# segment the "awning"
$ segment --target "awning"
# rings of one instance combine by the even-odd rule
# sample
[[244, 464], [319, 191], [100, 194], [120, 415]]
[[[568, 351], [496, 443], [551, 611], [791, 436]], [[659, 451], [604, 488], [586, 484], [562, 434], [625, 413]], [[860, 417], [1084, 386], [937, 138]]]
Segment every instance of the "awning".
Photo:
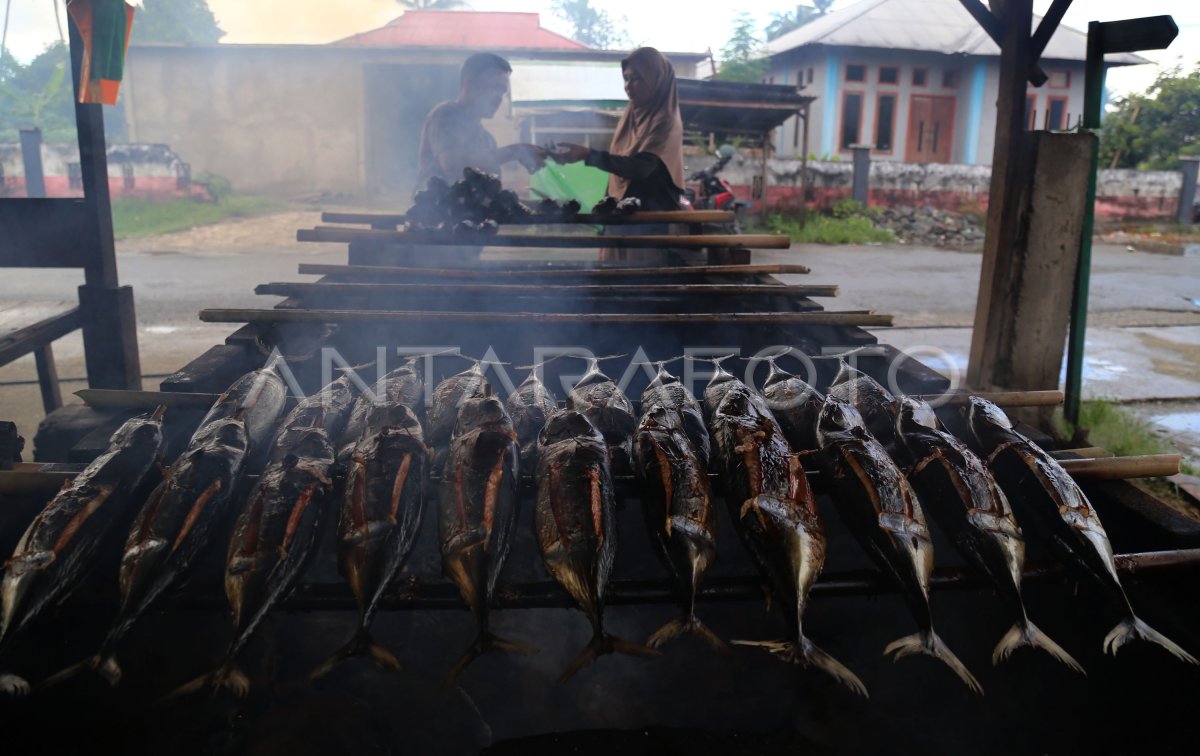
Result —
[[784, 85], [679, 79], [677, 83], [681, 113], [685, 129], [690, 131], [713, 132], [730, 135], [762, 136], [781, 125], [817, 98], [799, 94], [795, 87]]

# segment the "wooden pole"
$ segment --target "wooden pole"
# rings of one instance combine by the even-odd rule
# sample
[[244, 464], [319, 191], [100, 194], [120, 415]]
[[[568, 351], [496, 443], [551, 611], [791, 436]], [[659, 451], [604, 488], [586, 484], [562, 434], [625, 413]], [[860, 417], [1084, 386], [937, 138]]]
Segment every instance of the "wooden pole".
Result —
[[[601, 215], [585, 213], [561, 219], [551, 219], [538, 216], [523, 222], [505, 223], [500, 225], [626, 225], [679, 223], [684, 224], [731, 223], [736, 215], [732, 211], [710, 210], [694, 210], [690, 211], [646, 211], [620, 215], [616, 214]], [[405, 214], [338, 212], [322, 212], [322, 222], [331, 223], [368, 225], [377, 229], [388, 227], [395, 228], [408, 222]]]
[[1150, 477], [1164, 477], [1179, 474], [1182, 457], [1178, 454], [1155, 455], [1069, 460], [1060, 460], [1060, 465], [1077, 480], [1113, 480]]
[[457, 268], [444, 269], [385, 266], [368, 266], [309, 264], [301, 263], [298, 268], [300, 274], [327, 275], [348, 278], [361, 278], [373, 281], [385, 278], [483, 280], [520, 279], [539, 280], [564, 279], [675, 278], [716, 277], [734, 276], [747, 278], [761, 275], [808, 274], [811, 270], [804, 265], [788, 264], [760, 265], [724, 265], [710, 266], [591, 268], [531, 270], [508, 270]]
[[864, 311], [832, 312], [653, 313], [585, 313], [406, 311], [251, 309], [207, 309], [200, 312], [201, 322], [242, 323], [315, 322], [335, 324], [348, 323], [462, 322], [496, 324], [509, 323], [580, 324], [782, 324], [875, 327], [891, 327], [892, 315], [880, 315]]
[[640, 296], [744, 296], [748, 295], [773, 296], [837, 297], [839, 289], [836, 285], [706, 284], [604, 284], [600, 285], [560, 284], [481, 284], [455, 283], [451, 284], [296, 282], [273, 282], [257, 285], [255, 294], [285, 296], [329, 295], [362, 296], [373, 294], [390, 294], [409, 297], [442, 297], [469, 294], [504, 297], [521, 296], [548, 298], [586, 297], [603, 299], [616, 297], [629, 298]]
[[421, 245], [478, 245], [486, 247], [560, 248], [691, 249], [726, 248], [787, 249], [791, 246], [790, 237], [782, 235], [677, 235], [609, 236], [570, 234], [480, 234], [458, 235], [447, 233], [420, 231], [393, 231], [374, 229], [357, 229], [327, 226], [297, 230], [297, 240], [303, 242], [376, 242]]

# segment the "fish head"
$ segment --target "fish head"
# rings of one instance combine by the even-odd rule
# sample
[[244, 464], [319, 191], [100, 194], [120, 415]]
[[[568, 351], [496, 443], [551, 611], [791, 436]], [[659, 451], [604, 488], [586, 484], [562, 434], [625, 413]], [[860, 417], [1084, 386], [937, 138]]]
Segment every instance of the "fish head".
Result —
[[588, 439], [603, 443], [603, 436], [583, 413], [568, 409], [556, 412], [548, 418], [545, 425], [539, 435], [539, 444], [548, 445], [572, 439]]
[[210, 423], [199, 430], [194, 437], [194, 448], [201, 449], [211, 446], [219, 446], [244, 451], [249, 447], [249, 433], [244, 419], [240, 413], [233, 417], [221, 419]]
[[863, 417], [853, 405], [831, 394], [826, 396], [818, 419], [818, 437], [823, 438], [826, 434], [854, 432], [856, 430], [866, 433]]
[[162, 451], [165, 440], [161, 420], [157, 420], [147, 417], [140, 417], [129, 420], [116, 430], [110, 440], [110, 446], [126, 448], [149, 456], [158, 456]]
[[463, 401], [460, 408], [455, 432], [456, 436], [478, 429], [483, 429], [503, 432], [512, 430], [512, 421], [504, 405], [497, 397], [488, 396], [483, 398], [470, 398]]
[[414, 431], [419, 435], [421, 431], [421, 424], [414, 411], [408, 406], [400, 402], [390, 401], [382, 401], [374, 404], [369, 411], [366, 425], [369, 432], [382, 432], [386, 430], [405, 432], [411, 435]]
[[934, 430], [941, 430], [941, 425], [934, 410], [926, 401], [912, 397], [906, 397], [898, 402], [897, 421], [897, 431], [902, 434], [908, 431], [923, 428]]
[[996, 433], [1013, 432], [1012, 422], [1001, 408], [992, 402], [979, 396], [972, 395], [968, 399], [966, 410], [968, 424], [973, 435], [982, 442], [988, 437]]
[[277, 449], [300, 458], [323, 459], [332, 460], [334, 456], [334, 451], [326, 433], [323, 429], [308, 427], [297, 427], [287, 429], [281, 433], [276, 445]]

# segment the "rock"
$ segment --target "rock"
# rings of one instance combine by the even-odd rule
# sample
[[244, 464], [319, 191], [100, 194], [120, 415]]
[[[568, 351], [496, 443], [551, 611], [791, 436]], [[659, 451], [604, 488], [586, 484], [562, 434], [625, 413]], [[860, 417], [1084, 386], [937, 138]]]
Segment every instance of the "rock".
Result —
[[985, 236], [974, 214], [953, 212], [930, 207], [915, 207], [893, 206], [879, 208], [878, 224], [893, 231], [902, 242], [910, 244], [969, 250], [978, 248]]

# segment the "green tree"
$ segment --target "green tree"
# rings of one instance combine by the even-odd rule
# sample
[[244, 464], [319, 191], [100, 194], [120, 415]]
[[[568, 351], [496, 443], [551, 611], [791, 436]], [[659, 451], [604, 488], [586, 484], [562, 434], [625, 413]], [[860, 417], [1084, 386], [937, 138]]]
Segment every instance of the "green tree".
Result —
[[0, 65], [0, 141], [15, 141], [17, 129], [33, 126], [41, 129], [46, 142], [72, 141], [76, 138], [71, 78], [69, 74], [69, 58], [66, 47], [59, 41], [50, 45], [27, 65], [22, 65], [7, 55]]
[[219, 26], [206, 0], [144, 0], [143, 6], [135, 16], [131, 38], [131, 44], [151, 42], [160, 43], [203, 44], [216, 44], [225, 33]]
[[762, 43], [756, 33], [753, 20], [749, 13], [742, 11], [738, 16], [734, 23], [730, 38], [722, 49], [716, 78], [727, 81], [752, 82], [760, 82], [768, 67], [768, 59], [763, 54]]
[[1101, 131], [1100, 164], [1104, 167], [1113, 166], [1124, 168], [1177, 170], [1180, 155], [1200, 156], [1200, 62], [1186, 76], [1179, 67], [1161, 72], [1155, 81], [1144, 93], [1129, 95], [1114, 101], [1115, 109], [1107, 114]]
[[626, 49], [632, 45], [630, 37], [606, 11], [592, 7], [589, 0], [555, 0], [553, 7], [555, 15], [572, 25], [571, 38], [594, 49]]
[[410, 10], [451, 10], [468, 6], [468, 3], [461, 0], [396, 0], [403, 7]]
[[791, 12], [772, 13], [772, 19], [765, 30], [767, 40], [771, 41], [818, 18], [827, 14], [829, 9], [833, 5], [833, 0], [814, 0], [814, 5], [797, 5], [796, 10]]

